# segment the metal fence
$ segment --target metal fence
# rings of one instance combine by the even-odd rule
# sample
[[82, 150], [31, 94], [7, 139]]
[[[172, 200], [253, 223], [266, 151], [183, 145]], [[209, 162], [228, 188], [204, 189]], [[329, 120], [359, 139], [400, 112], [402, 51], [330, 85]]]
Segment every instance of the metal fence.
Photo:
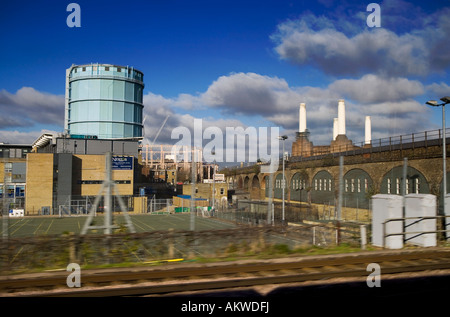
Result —
[[290, 227], [270, 226], [241, 226], [231, 229], [196, 231], [157, 231], [134, 234], [122, 233], [111, 235], [77, 235], [43, 236], [20, 239], [10, 239], [0, 244], [0, 271], [3, 275], [8, 272], [30, 270], [44, 268], [64, 268], [70, 263], [77, 263], [81, 265], [98, 265], [129, 262], [142, 263], [172, 259], [218, 258], [257, 255], [263, 253], [271, 254], [276, 253], [288, 253], [293, 251], [297, 248], [302, 248], [313, 245], [328, 246], [336, 244], [338, 235], [342, 237], [340, 242], [358, 243], [360, 237], [339, 227], [339, 235], [336, 227], [323, 225], [303, 225]]
[[[215, 214], [216, 217], [221, 218], [248, 225], [264, 225], [273, 224], [278, 225], [282, 224], [283, 214], [281, 203], [277, 202], [272, 203], [273, 214], [271, 211], [270, 217], [268, 214], [269, 210], [268, 201], [242, 200], [238, 200], [235, 208], [218, 209]], [[319, 214], [317, 208], [313, 208], [312, 205], [291, 203], [285, 203], [284, 220], [288, 222], [301, 222], [304, 220], [319, 220]]]
[[144, 209], [148, 213], [153, 213], [151, 214], [160, 213], [167, 213], [171, 212], [171, 208], [169, 207], [173, 206], [173, 199], [158, 199], [157, 200], [155, 196], [151, 197], [148, 197], [147, 202], [147, 207], [142, 209]]

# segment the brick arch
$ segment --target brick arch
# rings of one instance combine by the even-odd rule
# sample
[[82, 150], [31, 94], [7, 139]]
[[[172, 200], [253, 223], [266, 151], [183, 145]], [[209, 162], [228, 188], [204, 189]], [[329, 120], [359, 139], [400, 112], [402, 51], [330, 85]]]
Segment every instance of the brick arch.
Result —
[[249, 190], [249, 184], [250, 178], [247, 174], [247, 177], [246, 175], [243, 181], [243, 189], [247, 191]]
[[241, 176], [238, 176], [237, 181], [237, 187], [238, 189], [242, 189], [243, 187], [243, 180]]
[[[394, 167], [386, 173], [383, 176], [380, 187], [380, 193], [387, 194], [396, 194], [401, 195], [403, 188], [403, 165], [399, 165]], [[408, 165], [407, 170], [407, 193], [423, 193], [427, 194], [430, 193], [430, 185], [423, 174], [417, 169]]]
[[[283, 173], [279, 173], [275, 175], [274, 180], [274, 187], [273, 185], [274, 191], [274, 198], [281, 199], [282, 199], [282, 187]], [[289, 179], [287, 175], [285, 174], [286, 181], [285, 194], [285, 199], [289, 198], [288, 197], [288, 185], [289, 185], [287, 181]]]
[[267, 175], [264, 175], [261, 181], [263, 184], [264, 182], [264, 189], [265, 197], [269, 197], [270, 196], [269, 193], [270, 188], [272, 188], [272, 192], [273, 190], [273, 185], [272, 187], [269, 186], [270, 176], [266, 174]]
[[308, 200], [308, 193], [307, 189], [309, 186], [309, 182], [307, 173], [295, 172], [292, 176], [289, 182], [290, 200], [307, 202]]
[[346, 207], [361, 208], [369, 209], [369, 200], [370, 194], [374, 192], [373, 186], [374, 186], [373, 180], [369, 173], [363, 169], [359, 168], [352, 168], [345, 173], [344, 177], [343, 192], [345, 204]]
[[334, 179], [330, 172], [326, 170], [319, 170], [313, 177], [311, 183], [311, 202], [314, 203], [325, 204], [329, 204], [334, 205], [335, 199], [335, 184]]
[[261, 187], [258, 175], [256, 174], [252, 177], [250, 187], [250, 198], [253, 199], [260, 200], [261, 198]]

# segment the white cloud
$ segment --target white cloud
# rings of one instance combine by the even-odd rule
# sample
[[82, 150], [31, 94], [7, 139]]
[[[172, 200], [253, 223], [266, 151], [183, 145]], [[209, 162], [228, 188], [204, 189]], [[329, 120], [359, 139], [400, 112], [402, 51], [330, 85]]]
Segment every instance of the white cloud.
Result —
[[298, 65], [312, 64], [326, 73], [336, 75], [360, 75], [367, 72], [395, 75], [422, 75], [427, 73], [428, 67], [428, 50], [422, 38], [417, 36], [407, 34], [399, 36], [392, 32], [385, 29], [366, 30], [350, 38], [343, 33], [332, 29], [323, 29], [315, 32], [302, 22], [290, 21], [279, 26], [277, 35], [272, 38], [279, 44], [275, 49], [281, 58]]
[[[337, 116], [338, 99], [344, 98], [346, 102], [347, 133], [356, 142], [364, 140], [364, 116], [370, 115], [377, 119], [372, 122], [373, 136], [389, 133], [399, 134], [425, 130], [429, 122], [429, 109], [413, 99], [424, 94], [425, 88], [420, 82], [403, 78], [391, 78], [375, 75], [366, 75], [356, 79], [339, 79], [324, 87], [305, 86], [301, 87], [291, 87], [285, 79], [253, 73], [233, 73], [227, 76], [221, 76], [201, 93], [197, 95], [181, 94], [173, 99], [149, 92], [144, 95], [144, 132], [148, 142], [152, 142], [156, 136], [164, 121], [168, 117], [155, 143], [173, 144], [177, 141], [170, 138], [172, 130], [181, 125], [192, 130], [195, 118], [203, 118], [203, 128], [210, 126], [218, 127], [223, 131], [228, 127], [248, 126], [241, 115], [258, 118], [263, 126], [280, 126], [280, 133], [289, 133], [289, 140], [295, 140], [295, 133], [298, 129], [298, 119], [299, 103], [305, 102], [307, 106], [307, 126], [311, 133], [311, 139], [317, 144], [327, 144], [331, 140], [333, 118]], [[23, 122], [30, 126], [52, 122], [60, 122], [62, 127], [64, 105], [63, 97], [40, 92], [32, 88], [23, 88], [14, 95], [5, 91], [0, 91], [0, 106], [5, 114], [0, 120], [2, 136], [8, 137], [15, 142], [22, 138], [33, 141], [40, 132], [19, 132]], [[444, 91], [449, 86], [443, 83], [426, 86], [427, 91]], [[213, 115], [218, 112], [234, 115], [232, 119], [217, 118]], [[180, 112], [180, 108], [184, 110], [189, 109], [196, 110], [184, 114]], [[16, 127], [18, 131], [13, 132], [4, 129], [11, 130]], [[394, 125], [389, 129], [388, 124]], [[8, 111], [3, 110], [8, 106]]]
[[201, 95], [201, 101], [208, 106], [219, 108], [225, 113], [261, 115], [266, 115], [274, 111], [274, 104], [278, 105], [277, 110], [281, 111], [287, 107], [278, 103], [278, 99], [283, 97], [283, 95], [290, 92], [289, 86], [285, 80], [274, 77], [265, 76], [254, 73], [236, 73], [228, 76], [221, 76], [209, 86], [206, 92]]
[[58, 133], [58, 131], [54, 131], [43, 129], [41, 130], [31, 131], [27, 132], [16, 130], [11, 131], [7, 130], [0, 130], [0, 142], [12, 144], [27, 144], [31, 145], [38, 137], [44, 133]]
[[428, 99], [437, 99], [441, 98], [445, 96], [450, 96], [450, 86], [443, 82], [439, 83], [434, 83], [426, 86], [427, 94], [427, 95], [431, 97]]
[[367, 74], [359, 79], [345, 79], [337, 80], [330, 85], [329, 88], [353, 100], [356, 100], [362, 103], [378, 103], [388, 101], [402, 101], [406, 99], [413, 98], [422, 95], [425, 91], [422, 83], [416, 80], [409, 80], [405, 78], [385, 78], [371, 74]]
[[30, 87], [23, 87], [13, 94], [5, 90], [0, 90], [0, 113], [2, 113], [3, 121], [6, 117], [9, 122], [3, 127], [24, 126], [28, 126], [36, 124], [51, 124], [63, 126], [64, 116], [64, 97], [60, 95], [56, 95], [38, 91]]
[[[404, 5], [412, 12], [411, 17], [415, 18], [414, 24], [419, 29], [410, 29], [397, 34], [392, 30], [385, 27], [371, 29], [362, 24], [356, 34], [343, 27], [342, 18], [333, 20], [308, 14], [303, 15], [297, 20], [290, 20], [278, 25], [278, 31], [270, 37], [277, 45], [275, 50], [281, 58], [299, 66], [312, 65], [319, 68], [327, 74], [360, 76], [369, 72], [372, 73], [393, 76], [426, 75], [434, 71], [439, 71], [450, 65], [450, 57], [448, 53], [450, 46], [447, 40], [450, 35], [450, 20], [448, 8], [441, 10], [433, 15], [433, 19], [418, 15], [419, 11], [409, 5]], [[398, 22], [400, 17], [399, 12], [392, 9], [396, 2], [400, 8], [404, 3], [397, 1], [386, 1], [385, 5], [381, 3], [382, 13], [382, 19], [388, 27], [393, 25], [394, 18]], [[405, 11], [403, 11], [403, 18], [406, 18]]]

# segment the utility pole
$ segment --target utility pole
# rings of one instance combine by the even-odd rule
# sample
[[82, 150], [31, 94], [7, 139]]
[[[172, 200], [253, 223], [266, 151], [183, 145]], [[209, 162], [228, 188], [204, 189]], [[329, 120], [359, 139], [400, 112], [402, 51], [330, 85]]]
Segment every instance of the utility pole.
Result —
[[339, 181], [338, 202], [337, 223], [337, 243], [339, 246], [340, 242], [340, 224], [342, 216], [342, 211], [343, 191], [343, 181], [344, 183], [343, 176], [343, 171], [344, 157], [340, 155], [339, 160]]
[[4, 170], [3, 191], [3, 198], [2, 219], [2, 224], [3, 240], [6, 240], [5, 241], [9, 239], [9, 206], [7, 198], [7, 181], [6, 164], [7, 166], [6, 158], [4, 158]]
[[190, 225], [190, 230], [193, 231], [195, 230], [195, 197], [196, 177], [196, 166], [195, 151], [195, 147], [194, 147], [191, 152], [192, 153], [191, 162], [192, 166], [191, 171], [191, 196]]

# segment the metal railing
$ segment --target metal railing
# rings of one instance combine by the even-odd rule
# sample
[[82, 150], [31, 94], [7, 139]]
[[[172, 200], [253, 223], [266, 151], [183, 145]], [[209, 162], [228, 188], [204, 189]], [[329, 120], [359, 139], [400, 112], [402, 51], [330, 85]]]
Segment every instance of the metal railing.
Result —
[[[386, 245], [386, 238], [390, 236], [396, 236], [400, 235], [403, 236], [403, 242], [413, 239], [421, 235], [427, 234], [438, 233], [450, 232], [450, 229], [435, 230], [429, 231], [405, 231], [393, 233], [386, 234], [386, 227], [387, 223], [397, 221], [402, 221], [414, 219], [418, 220], [407, 224], [403, 224], [404, 229], [408, 227], [416, 224], [423, 220], [440, 219], [450, 218], [450, 215], [445, 216], [441, 215], [437, 216], [422, 216], [408, 217], [394, 218], [388, 219], [382, 223], [382, 230], [383, 242], [382, 247], [384, 248]], [[444, 228], [448, 226], [450, 227], [450, 220], [444, 224]], [[405, 236], [411, 234], [415, 236], [407, 238]]]
[[[417, 148], [427, 148], [431, 146], [442, 146], [442, 129], [434, 130], [389, 137], [371, 140], [370, 146], [368, 146], [363, 142], [356, 143], [340, 146], [333, 146], [331, 152], [331, 147], [326, 150], [322, 150], [320, 154], [315, 154], [308, 157], [297, 156], [289, 159], [290, 162], [295, 162], [310, 161], [322, 159], [332, 156], [332, 157], [371, 154], [375, 153], [408, 150], [413, 150]], [[448, 134], [449, 128], [446, 128], [446, 137]], [[447, 144], [449, 144], [450, 138], [447, 137]]]
[[[369, 154], [402, 150], [412, 150], [420, 148], [426, 148], [434, 146], [442, 146], [442, 129], [433, 130], [382, 138], [372, 140], [368, 147], [364, 141], [340, 146], [335, 146], [331, 147], [327, 146], [316, 146], [316, 153], [310, 156], [305, 157], [301, 156], [292, 156], [287, 160], [287, 164], [297, 162], [312, 161], [330, 158], [336, 158], [340, 156], [371, 155]], [[256, 164], [247, 162], [246, 166], [234, 168], [237, 171], [244, 171], [253, 168]], [[450, 138], [449, 136], [450, 128], [446, 128], [447, 144], [450, 144]], [[434, 155], [438, 157], [442, 156], [442, 152], [436, 152]], [[429, 157], [429, 152], [424, 156]], [[282, 158], [280, 158], [280, 165], [281, 167]]]

